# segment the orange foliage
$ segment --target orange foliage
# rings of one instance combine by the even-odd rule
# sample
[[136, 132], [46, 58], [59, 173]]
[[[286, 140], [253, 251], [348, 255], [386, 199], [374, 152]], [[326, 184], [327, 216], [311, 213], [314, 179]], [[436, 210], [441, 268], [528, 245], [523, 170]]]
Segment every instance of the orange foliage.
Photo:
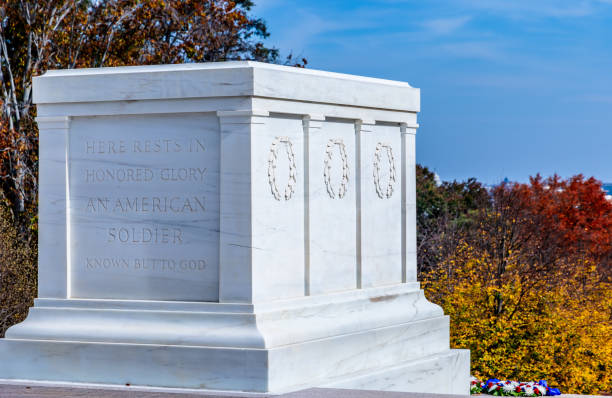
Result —
[[490, 191], [490, 205], [461, 216], [471, 219], [458, 225], [452, 221], [442, 225], [438, 234], [428, 247], [439, 248], [437, 265], [422, 274], [426, 293], [451, 316], [451, 342], [455, 347], [468, 348], [472, 351], [472, 372], [479, 377], [528, 380], [546, 379], [567, 393], [612, 392], [612, 284], [610, 280], [610, 260], [612, 252], [612, 204], [606, 200], [600, 182], [578, 176], [563, 180], [556, 176], [544, 180], [539, 176], [532, 179], [529, 184], [501, 184]]
[[555, 239], [555, 244], [563, 255], [576, 255], [582, 253], [586, 253], [602, 264], [607, 264], [606, 269], [610, 268], [610, 255], [612, 251], [612, 203], [606, 200], [601, 182], [593, 178], [585, 179], [581, 174], [562, 181], [557, 175], [545, 180], [538, 175], [530, 180], [530, 184], [519, 184], [513, 187], [513, 191], [522, 198], [522, 205], [527, 211], [526, 216], [534, 221], [529, 228], [536, 231], [538, 236]]

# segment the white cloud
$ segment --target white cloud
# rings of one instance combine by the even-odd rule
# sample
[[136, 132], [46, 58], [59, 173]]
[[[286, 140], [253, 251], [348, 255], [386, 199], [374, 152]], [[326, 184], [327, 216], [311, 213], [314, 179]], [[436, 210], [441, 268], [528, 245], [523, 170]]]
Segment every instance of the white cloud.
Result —
[[461, 17], [442, 18], [432, 19], [428, 20], [422, 23], [422, 24], [426, 29], [429, 32], [436, 35], [444, 35], [452, 33], [456, 31], [466, 25], [472, 18], [468, 16], [463, 16]]

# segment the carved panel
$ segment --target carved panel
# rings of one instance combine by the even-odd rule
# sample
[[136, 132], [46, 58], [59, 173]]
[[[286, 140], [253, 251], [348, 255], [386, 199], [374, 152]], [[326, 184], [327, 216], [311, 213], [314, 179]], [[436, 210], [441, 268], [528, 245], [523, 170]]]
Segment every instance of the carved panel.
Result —
[[[348, 159], [346, 151], [346, 147], [342, 139], [330, 139], [327, 144], [325, 160], [324, 161], [324, 179], [328, 195], [334, 200], [337, 196], [340, 200], [344, 197], [347, 191], [349, 180], [349, 168]], [[331, 181], [331, 174], [333, 154], [334, 150], [337, 146], [342, 164], [342, 173], [340, 185], [336, 192]]]
[[[284, 199], [286, 201], [290, 200], [294, 194], [297, 181], [296, 175], [297, 175], [295, 156], [292, 143], [288, 137], [276, 137], [271, 145], [268, 163], [268, 179], [272, 194], [276, 200], [280, 201]], [[289, 162], [289, 174], [288, 181], [283, 193], [281, 193], [278, 187], [276, 179], [276, 174], [277, 160], [279, 155], [279, 151], [282, 146]]]
[[[376, 147], [374, 156], [373, 171], [374, 183], [377, 194], [381, 199], [387, 199], [392, 197], [396, 180], [396, 173], [395, 164], [392, 147], [388, 144], [379, 142]], [[389, 178], [386, 187], [383, 187], [380, 180], [381, 171], [383, 167], [388, 167]], [[383, 154], [386, 154], [387, 162], [383, 164]]]

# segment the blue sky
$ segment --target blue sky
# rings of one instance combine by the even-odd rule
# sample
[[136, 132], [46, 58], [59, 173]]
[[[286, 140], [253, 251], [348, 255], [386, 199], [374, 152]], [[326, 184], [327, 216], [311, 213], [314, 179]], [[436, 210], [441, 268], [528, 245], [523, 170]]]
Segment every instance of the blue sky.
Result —
[[473, 176], [487, 183], [496, 183], [506, 178], [523, 182], [538, 172], [546, 176], [556, 173], [564, 177], [580, 173], [612, 183], [612, 0], [344, 0], [256, 0], [253, 14], [267, 21], [271, 34], [267, 44], [278, 47], [285, 54], [292, 52], [306, 57], [311, 68], [405, 81], [421, 89], [420, 129], [417, 134], [417, 161], [436, 171], [443, 180], [462, 180]]

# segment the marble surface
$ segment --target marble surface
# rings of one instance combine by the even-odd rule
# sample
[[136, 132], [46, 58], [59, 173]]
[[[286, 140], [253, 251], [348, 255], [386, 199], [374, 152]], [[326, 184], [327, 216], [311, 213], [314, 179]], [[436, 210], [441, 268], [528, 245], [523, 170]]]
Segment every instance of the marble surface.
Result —
[[44, 76], [34, 78], [34, 85], [38, 88], [34, 93], [34, 102], [38, 104], [134, 100], [248, 96], [313, 102], [418, 112], [420, 105], [419, 89], [411, 87], [408, 83], [395, 81], [247, 61], [175, 65], [142, 66], [48, 71]]
[[[41, 122], [41, 135], [54, 134], [68, 137], [64, 156], [56, 161], [57, 148], [47, 156], [44, 150], [40, 164], [59, 171], [52, 176], [66, 179], [47, 183], [44, 172], [40, 183], [44, 191], [63, 193], [66, 201], [57, 200], [42, 206], [41, 221], [42, 252], [41, 274], [51, 274], [52, 283], [41, 277], [41, 293], [46, 289], [54, 292], [40, 297], [132, 299], [262, 301], [413, 281], [416, 273], [414, 179], [414, 141], [402, 125], [379, 125], [321, 116], [275, 114], [251, 111], [222, 111], [211, 113], [68, 117], [64, 129], [47, 130]], [[66, 257], [67, 267], [47, 259]], [[48, 246], [44, 236], [54, 237]]]
[[217, 301], [219, 286], [219, 138], [217, 117], [213, 114], [183, 115], [74, 117], [70, 125], [68, 149], [69, 183], [70, 265], [71, 297], [76, 298]]
[[449, 351], [425, 357], [415, 361], [408, 361], [392, 367], [363, 375], [358, 375], [347, 380], [331, 382], [328, 386], [338, 388], [347, 388], [361, 390], [400, 391], [407, 391], [428, 393], [470, 395], [469, 384], [470, 354], [469, 350], [449, 350]]
[[307, 123], [309, 163], [304, 175], [308, 180], [309, 191], [307, 199], [308, 208], [307, 227], [308, 235], [307, 239], [309, 291], [313, 295], [356, 288], [358, 283], [358, 271], [356, 267], [357, 249], [357, 189], [359, 182], [356, 177], [357, 164], [355, 124], [344, 121], [323, 121], [309, 119]]
[[[243, 304], [166, 302], [83, 299], [38, 299], [27, 320], [9, 329], [6, 336], [11, 339], [50, 340], [119, 343], [125, 342], [149, 344], [252, 348], [271, 348], [301, 343], [308, 341], [358, 333], [363, 330], [388, 328], [397, 325], [423, 322], [432, 319], [443, 329], [448, 323], [439, 307], [428, 302], [416, 284], [405, 284], [392, 287], [354, 290], [332, 294], [252, 305]], [[448, 344], [443, 344], [439, 349], [448, 349]]]
[[0, 343], [0, 364], [0, 378], [215, 391], [278, 394], [317, 385], [423, 392], [431, 380], [443, 380], [444, 392], [464, 394], [468, 387], [469, 354], [449, 348], [449, 321], [440, 308], [426, 300], [416, 281], [415, 138], [420, 91], [404, 83], [251, 62], [223, 63], [51, 71], [33, 80], [40, 134], [39, 296], [25, 321], [9, 329]]
[[39, 297], [49, 297], [64, 298], [68, 297], [69, 284], [68, 271], [69, 256], [68, 245], [69, 224], [67, 220], [68, 192], [67, 150], [69, 117], [65, 116], [39, 117], [39, 199], [38, 214], [39, 218], [38, 247], [38, 289]]
[[402, 282], [402, 218], [401, 199], [402, 163], [401, 130], [399, 126], [374, 125], [362, 123], [360, 127], [359, 136], [361, 165], [360, 178], [361, 211], [360, 220], [361, 286], [369, 287]]
[[250, 170], [251, 184], [250, 188], [252, 219], [251, 229], [253, 301], [266, 301], [294, 297], [305, 296], [305, 234], [304, 225], [305, 221], [304, 148], [304, 136], [302, 118], [293, 116], [274, 116], [259, 120], [252, 130], [251, 147], [252, 158]]
[[[347, 388], [375, 388], [404, 391], [426, 391], [428, 381], [439, 378], [447, 392], [462, 393], [462, 389], [456, 389], [464, 380], [468, 386], [469, 362], [463, 352], [448, 348], [448, 320], [439, 307], [429, 303], [415, 284], [403, 284], [393, 288], [385, 287], [358, 290], [251, 306], [207, 303], [169, 310], [182, 304], [169, 302], [166, 306], [152, 301], [147, 309], [142, 302], [119, 301], [114, 308], [105, 300], [106, 309], [97, 308], [97, 300], [41, 300], [26, 321], [10, 329], [6, 339], [0, 340], [0, 355], [13, 360], [0, 362], [0, 376], [9, 379], [27, 379], [36, 374], [36, 380], [89, 383], [124, 384], [159, 387], [282, 393], [312, 386], [339, 386]], [[447, 384], [456, 379], [461, 382]]]

